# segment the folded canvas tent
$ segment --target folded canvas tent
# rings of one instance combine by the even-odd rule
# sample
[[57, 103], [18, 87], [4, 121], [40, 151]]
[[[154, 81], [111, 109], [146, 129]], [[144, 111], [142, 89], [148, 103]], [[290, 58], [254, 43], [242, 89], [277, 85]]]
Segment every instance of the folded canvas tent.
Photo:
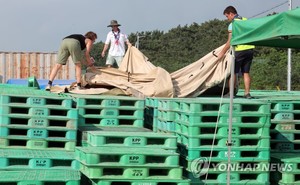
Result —
[[113, 88], [117, 88], [127, 95], [131, 95], [141, 97], [197, 97], [208, 89], [221, 83], [227, 78], [230, 73], [229, 69], [230, 63], [230, 54], [228, 53], [223, 61], [217, 61], [217, 57], [212, 52], [218, 53], [223, 48], [223, 45], [197, 61], [181, 69], [170, 74], [165, 70], [163, 68], [154, 66], [143, 53], [134, 47], [130, 47], [127, 51], [121, 64], [119, 69], [113, 68], [103, 68], [89, 69], [82, 79], [82, 85], [89, 87], [87, 90], [73, 91], [74, 93], [89, 94], [101, 94], [106, 92]]

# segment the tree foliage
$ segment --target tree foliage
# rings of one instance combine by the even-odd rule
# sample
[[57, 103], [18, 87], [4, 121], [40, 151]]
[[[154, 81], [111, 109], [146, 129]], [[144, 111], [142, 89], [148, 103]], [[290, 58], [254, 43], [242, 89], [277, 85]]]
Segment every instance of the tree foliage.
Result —
[[[165, 69], [171, 73], [172, 72], [182, 68], [198, 60], [216, 48], [224, 44], [227, 40], [228, 34], [227, 30], [228, 22], [215, 19], [200, 24], [194, 23], [190, 25], [178, 26], [166, 32], [160, 31], [161, 30], [147, 31], [138, 33], [140, 36], [139, 49], [155, 66], [159, 66]], [[250, 73], [251, 73], [252, 80], [251, 89], [270, 90], [274, 90], [279, 88], [283, 90], [287, 89], [287, 49], [264, 47], [256, 47], [254, 58]], [[300, 54], [299, 50], [292, 50], [292, 90], [300, 90], [300, 74], [297, 72], [300, 71]], [[100, 57], [104, 44], [103, 42], [99, 42], [94, 45], [90, 55], [95, 58], [97, 66], [105, 66], [105, 58]], [[134, 45], [137, 39], [137, 34], [132, 32], [129, 36], [130, 42]], [[243, 80], [240, 80], [241, 84], [243, 88]]]

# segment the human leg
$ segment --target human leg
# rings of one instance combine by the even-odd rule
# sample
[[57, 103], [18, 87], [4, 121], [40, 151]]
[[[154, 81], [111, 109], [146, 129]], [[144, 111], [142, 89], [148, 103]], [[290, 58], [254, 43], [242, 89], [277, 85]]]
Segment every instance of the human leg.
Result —
[[109, 54], [108, 54], [106, 62], [106, 66], [108, 67], [112, 67], [115, 62], [116, 62], [115, 57]]
[[45, 90], [50, 91], [52, 84], [52, 83], [56, 76], [58, 71], [61, 69], [62, 65], [58, 63], [56, 63], [51, 72], [50, 75], [49, 79], [48, 84], [45, 89]]
[[124, 57], [122, 56], [117, 56], [115, 57], [114, 57], [116, 62], [118, 66], [119, 68]]
[[60, 46], [58, 53], [58, 57], [57, 62], [53, 68], [50, 74], [48, 84], [45, 89], [45, 90], [50, 91], [52, 84], [52, 83], [56, 76], [58, 71], [62, 68], [62, 65], [65, 65], [70, 54], [67, 48], [67, 46], [65, 40], [63, 40]]
[[244, 73], [243, 75], [244, 81], [245, 94], [244, 92], [245, 96], [246, 95], [250, 93], [251, 78], [249, 73]]
[[76, 81], [78, 86], [81, 86], [81, 63], [76, 63], [75, 65], [76, 77]]

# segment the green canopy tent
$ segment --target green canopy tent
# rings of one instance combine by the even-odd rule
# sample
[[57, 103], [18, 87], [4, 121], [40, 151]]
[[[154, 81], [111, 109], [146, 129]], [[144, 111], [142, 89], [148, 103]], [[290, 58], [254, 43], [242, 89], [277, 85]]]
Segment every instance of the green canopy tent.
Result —
[[[299, 27], [300, 17], [300, 8], [291, 10], [278, 14], [261, 18], [247, 20], [245, 21], [234, 21], [232, 29], [231, 47], [238, 45], [248, 45], [265, 46], [272, 47], [291, 48], [300, 49], [300, 31]], [[229, 117], [228, 150], [228, 167], [230, 164], [231, 149], [232, 125], [233, 99], [233, 86], [230, 86], [230, 104]], [[232, 56], [231, 76], [234, 77], [234, 58]], [[230, 184], [230, 168], [228, 168], [227, 177], [227, 184]], [[233, 78], [231, 78], [230, 83], [233, 84]], [[234, 56], [234, 49], [232, 49], [233, 55]]]
[[231, 45], [236, 45], [247, 44], [259, 46], [279, 47], [284, 48], [293, 48], [300, 49], [300, 8], [296, 8], [298, 9], [291, 10], [277, 14], [261, 18], [254, 19], [250, 19], [245, 21], [234, 21], [233, 23], [232, 34]]

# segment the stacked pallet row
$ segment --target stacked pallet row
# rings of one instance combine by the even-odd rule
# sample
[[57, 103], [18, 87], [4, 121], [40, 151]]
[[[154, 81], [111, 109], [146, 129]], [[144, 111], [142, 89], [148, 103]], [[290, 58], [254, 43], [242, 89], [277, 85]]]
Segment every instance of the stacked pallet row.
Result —
[[157, 121], [158, 122], [157, 129], [158, 132], [169, 133], [171, 133], [175, 135], [176, 126], [175, 119], [176, 113], [180, 110], [179, 107], [179, 102], [183, 100], [179, 98], [171, 98], [169, 99], [158, 99], [158, 103], [157, 112], [158, 112]]
[[272, 185], [278, 184], [285, 185], [300, 184], [300, 160], [299, 152], [300, 146], [299, 138], [300, 130], [300, 122], [299, 118], [300, 108], [300, 96], [299, 92], [295, 91], [252, 91], [252, 95], [258, 99], [267, 101], [271, 103], [271, 127], [270, 131], [271, 141], [271, 154], [270, 173], [272, 177], [271, 180]]
[[120, 96], [116, 97], [116, 96], [82, 96], [73, 96], [78, 99], [76, 101], [78, 106], [76, 107], [79, 112], [79, 127], [90, 126], [123, 126], [144, 127], [144, 99], [130, 97]]
[[144, 122], [145, 124], [145, 128], [149, 128], [150, 129], [154, 131], [152, 132], [157, 132], [158, 122], [158, 99], [160, 98], [151, 97], [149, 97], [145, 99], [145, 109], [144, 114], [145, 112], [145, 118]]
[[144, 108], [145, 104], [144, 99], [122, 96], [112, 96], [78, 95], [73, 95], [79, 115], [78, 142], [78, 146], [87, 146], [87, 131], [99, 130], [112, 131], [116, 129], [126, 129], [126, 132], [144, 130]]
[[[161, 184], [188, 185], [190, 181], [182, 179], [182, 169], [179, 165], [179, 155], [176, 151], [176, 137], [171, 135], [155, 133], [148, 129], [143, 128], [143, 124], [135, 124], [135, 122], [143, 121], [143, 115], [140, 115], [144, 109], [144, 99], [137, 99], [130, 97], [107, 97], [100, 96], [92, 98], [93, 97], [77, 98], [77, 106], [81, 121], [80, 125], [89, 123], [94, 126], [81, 126], [82, 138], [85, 139], [85, 145], [76, 148], [76, 157], [80, 164], [80, 169], [86, 179], [86, 183], [97, 185], [124, 184], [130, 184], [134, 185], [145, 184]], [[117, 117], [111, 117], [112, 113], [106, 114], [113, 111], [115, 115], [119, 110], [130, 110], [130, 112], [135, 112], [128, 115], [117, 115]], [[122, 120], [118, 119], [130, 118], [132, 124], [123, 124]], [[97, 112], [99, 113], [91, 116], [90, 112]], [[107, 124], [109, 119], [109, 123], [117, 123], [115, 124]], [[87, 120], [93, 118], [93, 121]]]
[[0, 89], [1, 94], [0, 105], [0, 184], [24, 184], [37, 185], [46, 184], [53, 185], [58, 183], [68, 185], [80, 185], [80, 179], [79, 163], [75, 158], [76, 133], [78, 124], [78, 114], [76, 109], [72, 108], [72, 99], [65, 96], [54, 95], [47, 92], [37, 90], [36, 88], [31, 88], [19, 86], [14, 86], [2, 85]]
[[176, 103], [180, 100], [182, 100], [182, 98], [165, 98], [151, 97], [147, 97], [145, 100], [145, 123], [146, 127], [154, 131], [154, 132], [171, 133], [175, 135], [175, 122], [174, 124], [175, 116], [175, 111], [179, 110], [177, 105], [176, 107]]
[[[185, 169], [185, 176], [190, 179], [192, 184], [219, 184], [226, 183], [227, 171], [219, 168], [227, 163], [228, 157], [228, 148], [227, 144], [228, 138], [229, 110], [229, 99], [225, 100], [220, 104], [220, 98], [200, 98], [192, 100], [188, 99], [184, 100], [178, 100], [177, 103], [172, 100], [172, 107], [176, 108], [175, 114], [176, 132], [179, 153], [181, 154], [181, 164]], [[235, 99], [233, 107], [232, 132], [232, 149], [230, 155], [233, 165], [239, 167], [231, 171], [230, 181], [235, 184], [247, 184], [251, 183], [260, 185], [265, 184], [269, 184], [269, 172], [262, 169], [245, 170], [243, 167], [256, 166], [263, 166], [268, 164], [270, 159], [270, 138], [269, 134], [270, 124], [270, 104], [263, 102], [253, 100], [249, 101], [242, 99]], [[197, 169], [205, 163], [207, 169]]]
[[273, 178], [271, 179], [272, 184], [286, 184], [284, 185], [300, 184], [300, 157], [299, 153], [300, 149], [300, 142], [299, 138], [300, 134], [300, 96], [295, 92], [290, 92], [289, 95], [278, 94], [275, 96], [268, 96], [267, 98], [263, 97], [263, 98], [268, 100], [271, 104], [271, 128], [270, 132], [271, 138], [271, 162], [273, 166], [277, 166], [277, 168], [272, 168], [271, 173]]

